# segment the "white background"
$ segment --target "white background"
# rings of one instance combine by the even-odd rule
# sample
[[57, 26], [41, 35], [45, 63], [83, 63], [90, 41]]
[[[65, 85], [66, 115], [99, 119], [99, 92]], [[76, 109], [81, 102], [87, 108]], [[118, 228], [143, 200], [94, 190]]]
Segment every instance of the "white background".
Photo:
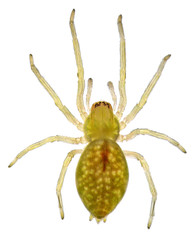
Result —
[[[128, 1], [124, 0], [115, 1], [63, 0], [48, 1], [38, 0], [7, 0], [0, 3], [0, 107], [1, 117], [0, 136], [0, 239], [95, 239], [150, 239], [194, 239], [193, 226], [194, 206], [193, 188], [194, 180], [193, 122], [194, 78], [193, 72], [194, 64], [194, 38], [193, 34], [194, 18], [192, 1], [165, 0], [161, 1], [151, 0]], [[130, 177], [127, 191], [123, 199], [114, 212], [109, 215], [106, 223], [88, 222], [89, 215], [78, 196], [75, 185], [75, 171], [79, 156], [75, 157], [69, 167], [62, 190], [65, 218], [62, 222], [60, 218], [55, 188], [64, 158], [70, 150], [83, 147], [59, 143], [48, 144], [27, 154], [10, 170], [7, 166], [20, 150], [32, 143], [51, 135], [82, 136], [80, 132], [70, 123], [56, 107], [50, 97], [40, 84], [30, 69], [28, 54], [33, 53], [36, 66], [61, 98], [64, 104], [81, 120], [76, 108], [77, 72], [69, 27], [69, 16], [74, 7], [76, 11], [75, 22], [85, 70], [85, 80], [92, 76], [94, 83], [92, 102], [100, 100], [112, 101], [106, 85], [107, 81], [113, 81], [117, 93], [119, 74], [119, 37], [116, 23], [118, 15], [122, 13], [126, 42], [127, 66], [127, 91], [128, 101], [126, 115], [138, 101], [165, 54], [172, 54], [165, 68], [162, 76], [152, 93], [145, 107], [123, 133], [127, 133], [136, 128], [148, 128], [165, 133], [179, 141], [188, 150], [186, 155], [167, 142], [147, 136], [140, 136], [130, 142], [120, 145], [123, 149], [136, 151], [144, 155], [149, 165], [158, 193], [155, 216], [151, 230], [146, 228], [149, 212], [151, 197], [144, 173], [138, 161], [128, 158]]]

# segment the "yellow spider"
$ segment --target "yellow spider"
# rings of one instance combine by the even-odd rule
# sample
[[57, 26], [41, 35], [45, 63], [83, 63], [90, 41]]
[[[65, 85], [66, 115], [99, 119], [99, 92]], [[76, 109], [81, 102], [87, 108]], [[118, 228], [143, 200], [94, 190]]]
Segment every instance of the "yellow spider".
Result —
[[30, 63], [32, 71], [53, 99], [56, 105], [69, 121], [75, 125], [78, 129], [84, 133], [84, 136], [76, 138], [56, 135], [44, 139], [29, 146], [19, 153], [9, 166], [10, 168], [19, 159], [32, 150], [50, 142], [59, 141], [73, 144], [88, 143], [84, 150], [78, 149], [70, 151], [64, 161], [57, 185], [56, 191], [58, 199], [61, 218], [64, 219], [64, 214], [61, 194], [61, 190], [67, 168], [73, 157], [77, 154], [81, 154], [76, 171], [76, 184], [79, 195], [83, 203], [90, 213], [90, 220], [95, 218], [98, 223], [102, 220], [105, 222], [107, 217], [115, 208], [122, 198], [126, 190], [128, 182], [128, 168], [125, 156], [133, 157], [140, 161], [146, 176], [152, 196], [151, 208], [147, 228], [151, 226], [154, 214], [155, 203], [157, 198], [157, 193], [149, 170], [149, 166], [143, 156], [136, 152], [130, 151], [122, 151], [117, 142], [121, 142], [130, 140], [140, 134], [153, 136], [167, 141], [177, 147], [183, 152], [186, 153], [185, 149], [175, 140], [164, 134], [147, 129], [136, 129], [125, 135], [120, 135], [120, 130], [124, 129], [130, 121], [132, 121], [145, 104], [149, 95], [157, 82], [170, 55], [164, 57], [151, 81], [148, 85], [139, 102], [135, 106], [130, 113], [121, 120], [127, 101], [125, 88], [126, 66], [125, 40], [122, 22], [122, 14], [118, 18], [118, 27], [120, 38], [120, 77], [119, 86], [120, 100], [116, 111], [117, 100], [112, 82], [108, 82], [108, 86], [114, 103], [113, 110], [110, 103], [103, 101], [94, 103], [90, 110], [90, 100], [93, 81], [90, 77], [88, 84], [86, 99], [88, 114], [85, 108], [83, 97], [85, 85], [84, 78], [84, 71], [77, 37], [74, 22], [75, 9], [73, 9], [70, 18], [70, 27], [72, 35], [78, 74], [77, 108], [83, 120], [83, 123], [77, 120], [62, 102], [55, 92], [39, 72], [34, 63], [33, 56], [30, 54]]

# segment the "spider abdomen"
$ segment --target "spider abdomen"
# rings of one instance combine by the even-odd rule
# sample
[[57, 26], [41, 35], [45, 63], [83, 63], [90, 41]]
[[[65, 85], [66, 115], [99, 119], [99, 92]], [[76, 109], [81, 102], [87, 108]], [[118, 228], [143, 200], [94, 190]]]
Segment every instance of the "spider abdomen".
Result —
[[104, 219], [109, 213], [113, 211], [122, 198], [126, 190], [128, 181], [128, 168], [126, 160], [124, 155], [122, 151], [117, 143], [111, 140], [105, 139], [101, 139], [99, 140], [95, 140], [88, 144], [81, 156], [77, 167], [76, 174], [76, 183], [78, 192], [82, 201], [92, 216], [99, 220]]

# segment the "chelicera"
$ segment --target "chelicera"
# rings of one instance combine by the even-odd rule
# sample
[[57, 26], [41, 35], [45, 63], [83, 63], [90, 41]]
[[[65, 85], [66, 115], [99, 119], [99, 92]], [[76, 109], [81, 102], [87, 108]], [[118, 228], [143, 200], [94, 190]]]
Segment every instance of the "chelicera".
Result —
[[78, 73], [77, 108], [83, 120], [83, 124], [63, 105], [60, 99], [52, 88], [39, 72], [34, 63], [33, 57], [30, 53], [30, 65], [33, 72], [43, 86], [53, 99], [56, 105], [69, 121], [75, 125], [78, 129], [84, 133], [84, 136], [76, 138], [58, 135], [49, 137], [33, 144], [29, 146], [19, 153], [9, 166], [10, 168], [19, 159], [32, 150], [50, 142], [59, 141], [72, 144], [89, 144], [83, 149], [78, 149], [70, 151], [64, 161], [57, 185], [56, 191], [58, 199], [61, 218], [64, 218], [61, 190], [67, 168], [73, 157], [77, 154], [81, 154], [76, 171], [76, 184], [79, 195], [83, 203], [90, 213], [90, 220], [95, 218], [97, 222], [106, 221], [107, 216], [114, 210], [123, 197], [127, 187], [129, 177], [126, 156], [133, 157], [140, 161], [145, 173], [149, 186], [152, 197], [149, 220], [148, 221], [148, 229], [151, 226], [154, 214], [155, 203], [157, 198], [157, 193], [149, 170], [149, 166], [143, 156], [136, 152], [125, 150], [123, 152], [117, 142], [128, 141], [141, 134], [146, 135], [153, 136], [160, 139], [166, 140], [170, 143], [179, 148], [182, 152], [186, 153], [185, 149], [176, 141], [165, 134], [147, 129], [136, 129], [125, 135], [121, 135], [120, 131], [124, 129], [130, 121], [132, 121], [145, 104], [149, 95], [157, 82], [170, 55], [165, 56], [161, 62], [157, 71], [148, 85], [141, 98], [129, 114], [122, 118], [126, 106], [127, 100], [125, 86], [126, 66], [125, 40], [121, 14], [118, 18], [118, 27], [120, 38], [120, 75], [119, 88], [120, 100], [117, 108], [117, 99], [112, 82], [108, 82], [108, 86], [113, 100], [113, 109], [110, 103], [103, 101], [95, 102], [90, 109], [90, 100], [93, 81], [90, 77], [88, 81], [86, 100], [87, 111], [83, 99], [85, 85], [84, 76], [84, 72], [79, 45], [75, 28], [74, 21], [75, 10], [73, 10], [70, 17], [70, 25]]

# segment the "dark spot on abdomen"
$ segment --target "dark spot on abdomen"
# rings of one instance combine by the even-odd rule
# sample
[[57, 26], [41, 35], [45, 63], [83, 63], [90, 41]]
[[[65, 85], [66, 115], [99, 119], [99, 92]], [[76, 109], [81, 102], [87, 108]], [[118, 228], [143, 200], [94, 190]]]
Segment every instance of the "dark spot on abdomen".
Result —
[[103, 168], [103, 172], [107, 171], [106, 170], [106, 167], [108, 163], [108, 159], [109, 151], [107, 146], [107, 142], [105, 140], [102, 147], [101, 158], [102, 156]]

